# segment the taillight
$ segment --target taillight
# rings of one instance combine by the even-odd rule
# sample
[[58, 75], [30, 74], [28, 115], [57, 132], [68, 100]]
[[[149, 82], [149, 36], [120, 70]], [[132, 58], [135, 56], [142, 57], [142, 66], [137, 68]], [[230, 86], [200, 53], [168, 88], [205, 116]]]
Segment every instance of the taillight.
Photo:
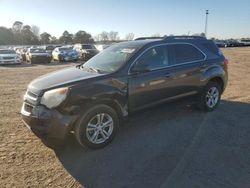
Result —
[[229, 63], [228, 59], [225, 58], [224, 62], [224, 66], [227, 71], [228, 68], [228, 63]]

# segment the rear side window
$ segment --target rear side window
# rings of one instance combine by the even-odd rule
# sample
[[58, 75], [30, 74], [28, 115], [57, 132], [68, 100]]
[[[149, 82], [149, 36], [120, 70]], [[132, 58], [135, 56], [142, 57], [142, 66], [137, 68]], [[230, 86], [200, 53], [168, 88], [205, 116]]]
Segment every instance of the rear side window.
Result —
[[217, 46], [214, 42], [208, 42], [210, 43], [206, 43], [202, 44], [209, 52], [218, 56], [220, 56], [222, 54], [218, 47]]
[[205, 57], [202, 52], [195, 47], [191, 45], [187, 44], [173, 44], [175, 45], [170, 45], [169, 44], [168, 49], [170, 53], [171, 55], [172, 53], [172, 59], [171, 64], [178, 64], [190, 62], [199, 61], [204, 60]]

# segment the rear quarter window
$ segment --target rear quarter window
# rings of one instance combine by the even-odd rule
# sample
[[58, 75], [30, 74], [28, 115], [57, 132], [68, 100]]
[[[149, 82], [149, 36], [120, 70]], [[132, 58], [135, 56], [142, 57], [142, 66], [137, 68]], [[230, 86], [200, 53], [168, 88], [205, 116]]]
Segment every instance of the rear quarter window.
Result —
[[172, 64], [178, 64], [191, 62], [200, 61], [204, 60], [205, 57], [203, 53], [195, 47], [193, 45], [187, 44], [172, 44], [174, 45], [169, 45], [168, 48], [171, 54], [173, 59], [172, 60]]
[[217, 56], [221, 56], [222, 54], [222, 53], [215, 43], [214, 42], [210, 42], [208, 43], [204, 43], [202, 44], [205, 49], [211, 53]]

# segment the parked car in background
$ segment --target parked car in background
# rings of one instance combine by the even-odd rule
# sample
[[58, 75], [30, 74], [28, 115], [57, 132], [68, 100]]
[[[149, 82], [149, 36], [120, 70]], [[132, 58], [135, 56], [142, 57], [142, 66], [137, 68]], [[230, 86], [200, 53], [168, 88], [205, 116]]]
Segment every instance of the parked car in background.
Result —
[[240, 42], [245, 46], [250, 46], [250, 39], [241, 39]]
[[32, 64], [33, 63], [50, 63], [51, 61], [51, 55], [43, 49], [41, 48], [30, 48], [27, 50], [26, 57], [26, 61]]
[[49, 45], [41, 47], [47, 52], [47, 53], [52, 54], [53, 51], [56, 47], [52, 45]]
[[225, 46], [225, 48], [228, 47], [228, 43], [224, 40], [215, 40], [215, 44], [219, 47], [220, 47], [224, 48]]
[[58, 61], [77, 61], [79, 56], [77, 52], [73, 47], [69, 46], [61, 46], [63, 47], [58, 47], [53, 50], [52, 55], [52, 59]]
[[240, 44], [237, 40], [232, 39], [228, 39], [227, 41], [226, 39], [227, 47], [237, 47], [241, 46], [241, 42]]
[[17, 53], [21, 60], [23, 60], [22, 57], [22, 53], [21, 55], [22, 48], [19, 48], [14, 51]]
[[20, 64], [22, 61], [21, 57], [13, 50], [7, 49], [0, 49], [0, 65], [7, 64]]
[[96, 45], [90, 44], [75, 44], [74, 47], [74, 49], [78, 52], [79, 56], [82, 60], [86, 61], [93, 57], [94, 56], [99, 53], [99, 50], [94, 46]]
[[26, 58], [27, 48], [23, 47], [25, 48], [20, 49], [20, 54], [22, 58], [23, 61], [26, 61]]
[[83, 146], [87, 146], [93, 148], [100, 148], [110, 143], [114, 138], [119, 126], [120, 122], [134, 112], [158, 104], [168, 101], [192, 96], [197, 105], [201, 110], [208, 111], [214, 110], [220, 103], [221, 95], [226, 87], [228, 78], [227, 73], [228, 61], [212, 40], [208, 40], [202, 37], [180, 36], [149, 40], [146, 39], [119, 43], [111, 46], [92, 58], [88, 61], [79, 65], [42, 76], [32, 81], [29, 85], [26, 93], [21, 111], [22, 117], [27, 126], [35, 133], [45, 138], [51, 138], [64, 139], [71, 131], [75, 134], [77, 141]]

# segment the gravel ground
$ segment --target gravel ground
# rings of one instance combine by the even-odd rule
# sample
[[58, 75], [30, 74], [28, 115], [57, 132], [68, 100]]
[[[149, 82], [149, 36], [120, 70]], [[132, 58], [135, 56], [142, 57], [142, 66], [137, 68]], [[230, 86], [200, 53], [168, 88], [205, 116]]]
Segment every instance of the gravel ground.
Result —
[[211, 113], [203, 113], [190, 108], [185, 101], [163, 105], [137, 113], [121, 128], [114, 142], [105, 148], [98, 150], [85, 150], [80, 147], [71, 135], [63, 148], [53, 150], [47, 147], [23, 125], [19, 112], [22, 102], [22, 98], [28, 83], [37, 76], [72, 65], [66, 64], [7, 66], [0, 67], [0, 111], [1, 115], [0, 124], [0, 182], [3, 187], [112, 187], [244, 187], [250, 187], [250, 151], [249, 146], [250, 128], [249, 124], [250, 120], [250, 48], [230, 48], [222, 50], [229, 61], [229, 81], [228, 86], [222, 98], [222, 104], [217, 110]]

